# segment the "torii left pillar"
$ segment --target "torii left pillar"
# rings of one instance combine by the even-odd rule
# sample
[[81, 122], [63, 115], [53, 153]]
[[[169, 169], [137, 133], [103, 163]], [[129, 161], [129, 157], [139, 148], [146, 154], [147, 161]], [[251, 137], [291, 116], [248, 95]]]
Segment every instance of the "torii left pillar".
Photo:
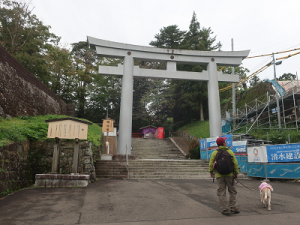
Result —
[[121, 100], [120, 111], [119, 130], [118, 151], [117, 149], [118, 154], [124, 155], [127, 154], [131, 154], [131, 141], [132, 119], [133, 96], [133, 68], [134, 62], [133, 58], [129, 52], [128, 55], [124, 57], [123, 79], [122, 80]]

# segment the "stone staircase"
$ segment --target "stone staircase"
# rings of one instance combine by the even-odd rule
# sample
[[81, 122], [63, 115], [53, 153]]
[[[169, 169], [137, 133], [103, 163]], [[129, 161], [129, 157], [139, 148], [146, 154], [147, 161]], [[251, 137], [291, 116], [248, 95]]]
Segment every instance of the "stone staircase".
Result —
[[137, 160], [130, 160], [127, 167], [127, 161], [113, 161], [99, 160], [95, 163], [96, 173], [98, 178], [128, 179], [139, 179], [209, 179], [210, 177], [208, 170], [208, 163], [201, 160], [186, 160], [185, 157], [172, 142], [170, 139], [150, 139], [132, 138], [132, 149], [131, 154], [136, 156]]
[[127, 179], [129, 175], [129, 179], [211, 179], [208, 170], [208, 163], [200, 160], [130, 160], [128, 164], [129, 174], [127, 169], [127, 161], [111, 161], [99, 160], [95, 163], [97, 178], [104, 178]]
[[132, 149], [131, 154], [136, 156], [137, 159], [162, 159], [183, 160], [186, 158], [171, 141], [172, 140], [166, 139], [148, 139], [136, 138], [132, 138]]

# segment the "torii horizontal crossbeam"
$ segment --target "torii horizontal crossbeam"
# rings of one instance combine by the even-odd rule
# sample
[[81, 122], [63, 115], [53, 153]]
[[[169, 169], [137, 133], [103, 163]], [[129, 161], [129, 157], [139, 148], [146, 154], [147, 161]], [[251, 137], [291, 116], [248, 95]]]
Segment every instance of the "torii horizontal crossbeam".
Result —
[[[200, 72], [180, 71], [161, 70], [153, 69], [142, 69], [138, 67], [140, 66], [134, 66], [133, 72], [133, 76], [138, 77], [157, 78], [166, 79], [173, 78], [171, 79], [193, 80], [207, 81], [209, 80], [207, 71]], [[104, 75], [115, 75], [122, 76], [123, 74], [123, 67], [122, 65], [118, 65], [118, 67], [108, 66], [99, 66], [99, 68], [98, 73]], [[219, 73], [218, 71], [218, 81], [221, 82], [226, 82], [235, 83], [239, 82], [239, 76], [236, 75], [224, 74], [220, 71]]]

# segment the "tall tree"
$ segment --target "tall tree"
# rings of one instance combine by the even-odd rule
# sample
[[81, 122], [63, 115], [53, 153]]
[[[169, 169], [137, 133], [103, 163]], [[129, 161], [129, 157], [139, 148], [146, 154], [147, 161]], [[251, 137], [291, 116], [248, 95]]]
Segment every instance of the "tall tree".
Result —
[[252, 77], [249, 81], [250, 87], [252, 87], [258, 84], [260, 81], [259, 77], [256, 75]]
[[[207, 82], [196, 81], [172, 81], [171, 83], [175, 98], [176, 98], [174, 110], [174, 122], [185, 121], [185, 123], [195, 119], [203, 121], [208, 115], [208, 110], [206, 106], [208, 101], [207, 90]], [[189, 29], [186, 33], [182, 42], [179, 48], [183, 49], [205, 51], [220, 50], [222, 44], [219, 42], [215, 44], [216, 40], [216, 36], [212, 37], [213, 33], [210, 28], [201, 28], [194, 11], [190, 24]], [[178, 70], [186, 71], [201, 72], [207, 68], [199, 65], [177, 65]]]
[[[234, 67], [234, 74], [239, 76], [239, 80], [242, 80], [248, 76], [246, 74], [250, 72], [249, 69], [242, 67], [244, 66], [240, 66], [238, 67]], [[232, 74], [232, 67], [226, 67], [221, 71], [225, 74]], [[239, 88], [243, 88], [245, 91], [247, 88], [246, 82], [247, 81], [243, 82], [237, 87]], [[224, 83], [224, 87], [228, 86], [229, 85], [228, 83]]]
[[57, 44], [61, 39], [49, 31], [50, 27], [43, 24], [32, 12], [28, 4], [24, 2], [20, 2], [9, 0], [4, 0], [2, 6], [0, 9], [0, 44], [23, 65], [31, 72], [47, 85], [49, 85], [49, 72], [45, 58], [46, 53], [52, 44]]
[[57, 95], [63, 100], [67, 103], [72, 103], [75, 97], [74, 94], [74, 90], [77, 82], [73, 65], [73, 59], [72, 55], [69, 50], [55, 46], [50, 46], [49, 50], [45, 56], [46, 64], [47, 62], [47, 67], [50, 72], [49, 81], [49, 88]]
[[[106, 118], [107, 114], [110, 118], [115, 120], [118, 124], [120, 110], [121, 88], [122, 82], [122, 78], [118, 76], [107, 76], [96, 74], [92, 78], [92, 82], [88, 85], [89, 95], [89, 99], [87, 99], [85, 114], [85, 118], [86, 118], [94, 122], [102, 122], [102, 119]], [[122, 60], [118, 59], [110, 58], [99, 58], [98, 65], [116, 66], [122, 63]]]
[[164, 27], [161, 30], [160, 28], [160, 33], [156, 34], [155, 37], [156, 40], [149, 43], [150, 45], [161, 48], [166, 48], [177, 49], [181, 43], [182, 39], [183, 40], [185, 33], [185, 31], [180, 31], [177, 25], [170, 25], [172, 26]]
[[220, 50], [222, 46], [220, 42], [219, 42], [215, 44], [216, 40], [216, 36], [212, 37], [213, 33], [210, 27], [208, 28], [201, 28], [196, 16], [196, 12], [193, 12], [192, 18], [190, 23], [188, 32], [185, 34], [184, 39], [181, 44], [180, 47], [182, 49], [194, 50], [205, 51]]
[[88, 86], [92, 81], [92, 76], [96, 73], [97, 69], [97, 56], [94, 50], [90, 49], [87, 42], [82, 41], [77, 43], [73, 43], [72, 46], [73, 46], [72, 51], [75, 60], [74, 63], [77, 82], [75, 91], [75, 95], [77, 102], [77, 117], [85, 118], [85, 112], [87, 100], [88, 94], [89, 96]]

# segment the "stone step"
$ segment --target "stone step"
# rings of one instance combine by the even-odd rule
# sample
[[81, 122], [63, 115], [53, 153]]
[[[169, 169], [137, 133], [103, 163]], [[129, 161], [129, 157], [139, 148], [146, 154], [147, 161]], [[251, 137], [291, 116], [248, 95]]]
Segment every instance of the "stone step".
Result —
[[[177, 176], [179, 175], [169, 176], [135, 176], [129, 175], [129, 179], [212, 179], [209, 175], [197, 176]], [[120, 176], [122, 175], [113, 175], [111, 176], [105, 176], [99, 177], [97, 178], [106, 179], [128, 179], [128, 175]]]
[[[208, 166], [202, 165], [182, 165], [176, 164], [172, 165], [152, 164], [131, 164], [127, 167], [134, 168], [208, 168]], [[99, 168], [106, 167], [117, 168], [126, 167], [128, 166], [126, 165], [111, 165], [101, 164], [97, 164]]]
[[[187, 165], [152, 165], [148, 164], [146, 165], [129, 165], [128, 167], [131, 168], [138, 168], [142, 169], [149, 168], [159, 168], [157, 169], [166, 168], [196, 168], [198, 169], [203, 168], [207, 168], [208, 170], [208, 166], [200, 165], [193, 165], [195, 166]], [[109, 165], [101, 164], [103, 165], [97, 164], [96, 167], [99, 168], [118, 168], [127, 167], [126, 165]]]
[[[197, 167], [197, 168], [201, 167], [208, 168], [208, 165], [200, 164], [151, 164], [145, 163], [147, 164], [140, 163], [138, 164], [129, 164], [128, 166], [131, 167], [138, 167], [142, 168], [147, 167], [159, 167], [157, 168], [166, 167], [176, 167], [174, 168], [183, 167]], [[105, 166], [115, 167], [122, 166], [126, 167], [127, 165], [125, 164], [98, 164], [100, 163], [94, 165], [99, 165], [100, 167]]]
[[[195, 164], [166, 164], [168, 165], [162, 164], [129, 164], [128, 167], [143, 168], [149, 167], [151, 168], [155, 167], [160, 168], [188, 168], [192, 167], [201, 168], [209, 168], [207, 167], [209, 166], [200, 164], [201, 165]], [[121, 167], [127, 167], [127, 166], [126, 164], [121, 165], [119, 164], [94, 164], [98, 167], [116, 167], [114, 168]]]
[[[135, 174], [129, 173], [129, 179], [212, 179], [209, 174], [206, 173], [194, 175], [185, 174], [185, 175], [172, 174], [164, 175], [151, 175], [147, 174], [145, 175]], [[128, 179], [128, 174], [127, 172], [125, 173], [113, 174], [109, 175], [105, 175], [97, 176], [97, 178], [106, 179], [104, 178], [115, 179]], [[243, 175], [239, 175], [239, 179], [248, 179], [248, 177], [246, 175], [242, 176]]]
[[151, 139], [133, 138], [132, 141], [132, 148], [131, 154], [136, 156], [139, 159], [185, 159], [185, 157], [169, 139]]
[[[131, 172], [140, 173], [154, 173], [152, 172], [158, 173], [162, 173], [160, 172], [167, 173], [195, 173], [202, 172], [206, 172], [210, 171], [206, 169], [200, 169], [194, 170], [196, 169], [184, 169], [186, 170], [180, 169], [159, 169], [154, 170], [150, 168], [146, 169], [137, 169], [129, 168], [130, 173]], [[127, 168], [121, 169], [122, 168], [116, 169], [117, 168], [112, 169], [108, 168], [103, 168], [105, 169], [96, 169], [96, 173], [107, 173], [116, 171], [117, 172], [127, 171]]]
[[[131, 160], [128, 162], [129, 166], [129, 177], [132, 179], [162, 179], [160, 178], [169, 179], [208, 179], [210, 176], [208, 172], [208, 165], [205, 161], [195, 160]], [[100, 160], [95, 163], [96, 169], [96, 173], [98, 178], [105, 178], [126, 179], [128, 178], [127, 165], [127, 161], [108, 161]]]
[[147, 150], [151, 151], [149, 150], [154, 151], [164, 151], [165, 149], [177, 151], [178, 149], [176, 147], [167, 145], [165, 146], [155, 146], [149, 147], [141, 146], [137, 148], [134, 148], [132, 151], [132, 152], [137, 151]]

